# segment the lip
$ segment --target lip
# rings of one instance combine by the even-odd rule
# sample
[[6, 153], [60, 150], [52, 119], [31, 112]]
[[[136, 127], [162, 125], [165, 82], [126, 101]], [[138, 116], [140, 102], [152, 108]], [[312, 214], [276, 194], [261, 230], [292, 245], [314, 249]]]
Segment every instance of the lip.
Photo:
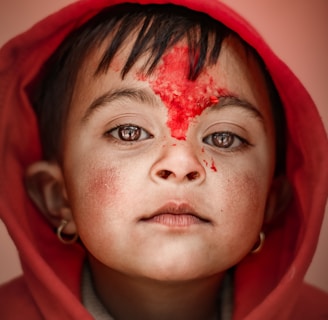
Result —
[[187, 227], [193, 225], [208, 223], [211, 222], [205, 218], [194, 210], [189, 204], [183, 203], [169, 202], [160, 208], [150, 215], [142, 218], [141, 220], [142, 222], [153, 223], [161, 224], [170, 227]]

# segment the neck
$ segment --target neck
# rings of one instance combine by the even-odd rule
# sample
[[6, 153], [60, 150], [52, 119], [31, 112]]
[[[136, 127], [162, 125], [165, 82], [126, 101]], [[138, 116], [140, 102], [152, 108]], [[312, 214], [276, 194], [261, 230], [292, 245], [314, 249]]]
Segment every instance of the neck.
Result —
[[90, 261], [95, 290], [102, 303], [114, 319], [168, 319], [173, 320], [178, 319], [203, 320], [207, 319], [211, 320], [218, 319], [217, 309], [218, 301], [217, 297], [222, 277], [222, 275], [217, 275], [203, 279], [179, 282], [168, 282], [127, 276], [104, 266], [93, 260]]

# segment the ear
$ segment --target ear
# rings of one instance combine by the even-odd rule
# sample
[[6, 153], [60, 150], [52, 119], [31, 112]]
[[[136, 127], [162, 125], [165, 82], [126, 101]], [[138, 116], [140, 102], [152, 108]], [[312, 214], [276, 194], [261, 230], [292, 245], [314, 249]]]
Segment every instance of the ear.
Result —
[[51, 224], [57, 229], [63, 219], [69, 221], [69, 222], [65, 228], [65, 233], [70, 234], [76, 233], [76, 226], [73, 220], [72, 212], [69, 207], [66, 190], [62, 173], [60, 166], [56, 163], [41, 161], [32, 164], [27, 168], [25, 177], [26, 189], [28, 194], [36, 206]]
[[279, 176], [275, 177], [271, 185], [267, 201], [265, 214], [264, 223], [266, 225], [273, 223], [284, 213], [288, 206], [291, 200], [292, 196], [292, 188], [289, 182], [285, 176]]

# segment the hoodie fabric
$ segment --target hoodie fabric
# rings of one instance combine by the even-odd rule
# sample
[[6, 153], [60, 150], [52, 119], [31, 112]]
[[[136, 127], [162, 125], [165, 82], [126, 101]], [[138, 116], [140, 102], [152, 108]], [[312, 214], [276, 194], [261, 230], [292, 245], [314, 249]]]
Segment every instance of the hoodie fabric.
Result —
[[[36, 119], [29, 100], [28, 90], [45, 62], [58, 46], [68, 33], [105, 7], [123, 2], [118, 0], [85, 0], [73, 4], [39, 23], [25, 33], [15, 38], [1, 49], [0, 56], [0, 216], [17, 246], [24, 274], [0, 288], [0, 319], [93, 319], [81, 303], [81, 278], [85, 255], [84, 249], [78, 244], [67, 246], [59, 242], [53, 230], [28, 199], [23, 183], [24, 171], [29, 164], [42, 158]], [[265, 62], [277, 88], [284, 105], [287, 121], [287, 176], [293, 187], [294, 196], [291, 204], [276, 227], [267, 236], [264, 249], [259, 254], [247, 256], [236, 268], [234, 282], [234, 308], [233, 319], [328, 319], [328, 296], [302, 282], [315, 250], [324, 213], [328, 187], [328, 148], [327, 137], [315, 105], [302, 85], [286, 66], [278, 59], [252, 27], [243, 19], [219, 1], [207, 0], [171, 0], [170, 2], [209, 14], [235, 31], [247, 42], [257, 50]], [[142, 0], [128, 2], [149, 3], [167, 3], [162, 0]]]

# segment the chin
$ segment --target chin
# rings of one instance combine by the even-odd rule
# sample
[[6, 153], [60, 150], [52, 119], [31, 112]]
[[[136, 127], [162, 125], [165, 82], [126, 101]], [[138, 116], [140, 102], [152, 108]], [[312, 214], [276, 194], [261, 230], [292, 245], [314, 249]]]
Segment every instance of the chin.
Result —
[[145, 263], [142, 268], [142, 275], [147, 278], [157, 281], [166, 282], [184, 282], [189, 281], [198, 280], [210, 277], [220, 274], [225, 271], [225, 270], [217, 266], [213, 266], [209, 265], [207, 261], [203, 259], [202, 263], [195, 263], [194, 259], [175, 259], [163, 261], [159, 264], [155, 263], [146, 265]]

